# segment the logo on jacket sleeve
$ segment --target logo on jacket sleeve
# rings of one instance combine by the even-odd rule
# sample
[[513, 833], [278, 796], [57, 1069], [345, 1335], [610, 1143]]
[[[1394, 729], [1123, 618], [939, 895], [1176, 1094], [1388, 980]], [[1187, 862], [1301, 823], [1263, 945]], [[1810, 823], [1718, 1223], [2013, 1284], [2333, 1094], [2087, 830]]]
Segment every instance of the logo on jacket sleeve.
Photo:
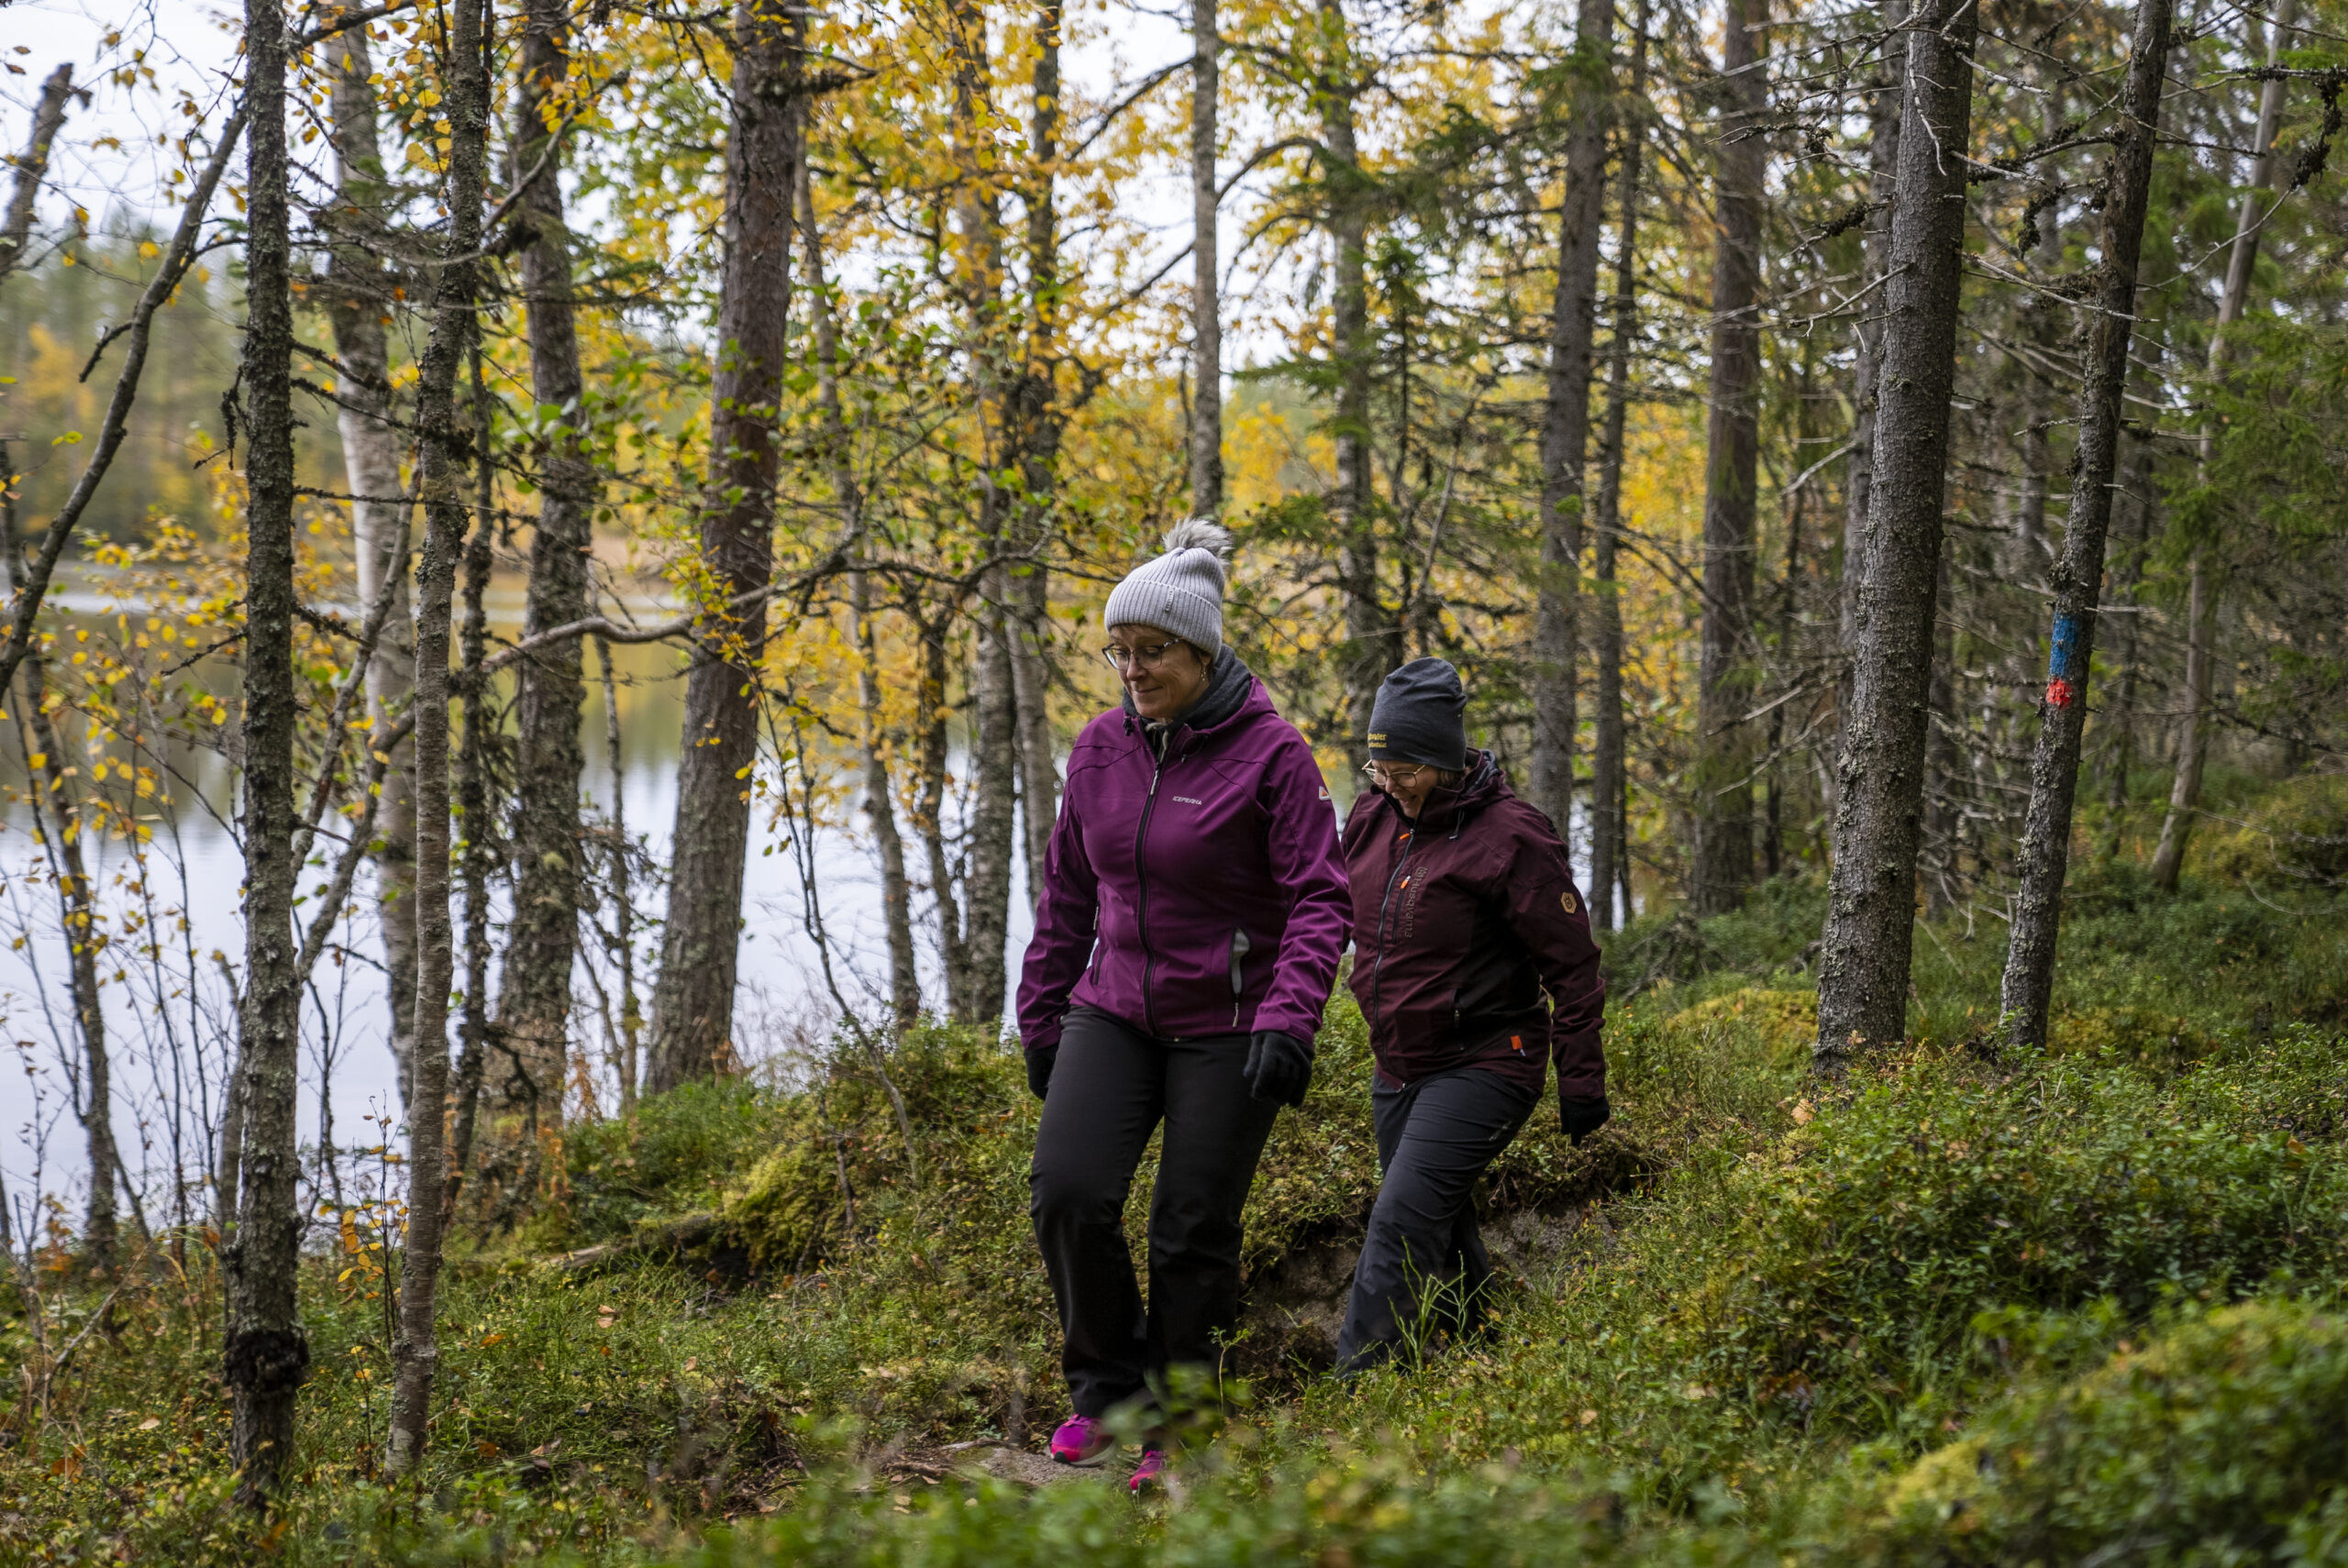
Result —
[[1570, 915], [1577, 911], [1577, 900], [1574, 893], [1569, 889], [1561, 894], [1561, 904], [1565, 912]]

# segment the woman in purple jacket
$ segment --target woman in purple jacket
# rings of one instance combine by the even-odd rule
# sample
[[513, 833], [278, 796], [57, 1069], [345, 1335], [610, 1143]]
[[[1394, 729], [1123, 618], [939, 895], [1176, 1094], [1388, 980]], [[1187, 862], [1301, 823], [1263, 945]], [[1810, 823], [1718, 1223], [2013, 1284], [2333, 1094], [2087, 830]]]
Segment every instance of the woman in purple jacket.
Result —
[[1383, 1174], [1336, 1351], [1341, 1371], [1357, 1371], [1390, 1355], [1422, 1320], [1428, 1281], [1457, 1282], [1434, 1318], [1455, 1329], [1472, 1325], [1490, 1272], [1472, 1204], [1473, 1185], [1533, 1113], [1554, 1060], [1560, 1126], [1576, 1145], [1610, 1119], [1600, 1032], [1605, 986], [1565, 847], [1545, 814], [1515, 796], [1490, 755], [1467, 747], [1461, 681], [1447, 661], [1423, 657], [1390, 674], [1375, 700], [1368, 740], [1372, 790], [1357, 797], [1342, 835], [1354, 900], [1355, 959], [1348, 981], [1368, 1022], [1376, 1064], [1372, 1111]]
[[[1052, 1458], [1077, 1465], [1101, 1463], [1116, 1446], [1102, 1419], [1119, 1405], [1153, 1400], [1173, 1364], [1215, 1369], [1239, 1306], [1242, 1206], [1279, 1103], [1301, 1104], [1311, 1076], [1312, 1043], [1349, 931], [1350, 906], [1331, 801], [1309, 745], [1221, 638], [1225, 532], [1202, 519], [1176, 526], [1163, 554], [1133, 571], [1108, 598], [1106, 656], [1125, 686], [1122, 706], [1091, 721], [1074, 743], [1016, 1001], [1030, 1087], [1045, 1102], [1031, 1175], [1031, 1212], [1064, 1328], [1063, 1366], [1075, 1411], [1051, 1438]], [[1150, 1135], [1162, 1121], [1164, 1137], [1148, 1227], [1149, 1296], [1145, 1309], [1122, 1221], [1127, 1191]], [[1156, 1479], [1163, 1456], [1146, 1449], [1135, 1489]]]

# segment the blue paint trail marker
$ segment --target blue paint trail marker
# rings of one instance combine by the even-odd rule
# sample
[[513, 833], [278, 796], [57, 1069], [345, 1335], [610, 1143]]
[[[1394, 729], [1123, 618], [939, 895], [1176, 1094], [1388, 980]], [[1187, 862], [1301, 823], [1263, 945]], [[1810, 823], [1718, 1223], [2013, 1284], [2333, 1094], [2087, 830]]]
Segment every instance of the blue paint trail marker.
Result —
[[2081, 619], [2077, 615], [2066, 613], [2057, 616], [2053, 625], [2045, 700], [2050, 706], [2059, 709], [2067, 708], [2077, 700], [2078, 682], [2083, 672], [2080, 667]]

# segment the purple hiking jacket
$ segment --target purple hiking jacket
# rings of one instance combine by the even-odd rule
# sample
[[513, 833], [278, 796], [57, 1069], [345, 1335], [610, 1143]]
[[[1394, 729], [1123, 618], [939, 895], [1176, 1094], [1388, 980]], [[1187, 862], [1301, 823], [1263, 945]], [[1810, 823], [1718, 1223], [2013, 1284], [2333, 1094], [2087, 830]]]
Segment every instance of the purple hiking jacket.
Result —
[[1350, 931], [1351, 903], [1331, 799], [1306, 740], [1275, 711], [1261, 683], [1249, 675], [1249, 692], [1231, 717], [1198, 728], [1178, 723], [1167, 737], [1161, 765], [1136, 715], [1113, 710], [1090, 723], [1073, 745], [1015, 1006], [1022, 1042], [1029, 1051], [1057, 1045], [1069, 1007], [1093, 1006], [1147, 1035], [1176, 1039], [1274, 1030], [1312, 1043]]

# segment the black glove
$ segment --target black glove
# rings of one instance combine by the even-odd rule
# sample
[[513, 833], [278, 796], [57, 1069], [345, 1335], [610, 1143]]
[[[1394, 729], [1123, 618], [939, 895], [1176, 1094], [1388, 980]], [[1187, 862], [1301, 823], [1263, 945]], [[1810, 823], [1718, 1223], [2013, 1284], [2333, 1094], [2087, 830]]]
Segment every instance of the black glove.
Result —
[[1279, 1101], [1293, 1108], [1302, 1105], [1312, 1074], [1312, 1055], [1308, 1044], [1285, 1032], [1268, 1031], [1253, 1034], [1244, 1070], [1254, 1099]]
[[1024, 1052], [1024, 1061], [1029, 1089], [1040, 1100], [1045, 1099], [1059, 1045], [1056, 1043], [1049, 1045], [1029, 1049]]
[[1560, 1086], [1558, 1100], [1561, 1128], [1574, 1146], [1578, 1146], [1585, 1138], [1608, 1123], [1611, 1116], [1609, 1103], [1603, 1093], [1593, 1099], [1568, 1098]]

